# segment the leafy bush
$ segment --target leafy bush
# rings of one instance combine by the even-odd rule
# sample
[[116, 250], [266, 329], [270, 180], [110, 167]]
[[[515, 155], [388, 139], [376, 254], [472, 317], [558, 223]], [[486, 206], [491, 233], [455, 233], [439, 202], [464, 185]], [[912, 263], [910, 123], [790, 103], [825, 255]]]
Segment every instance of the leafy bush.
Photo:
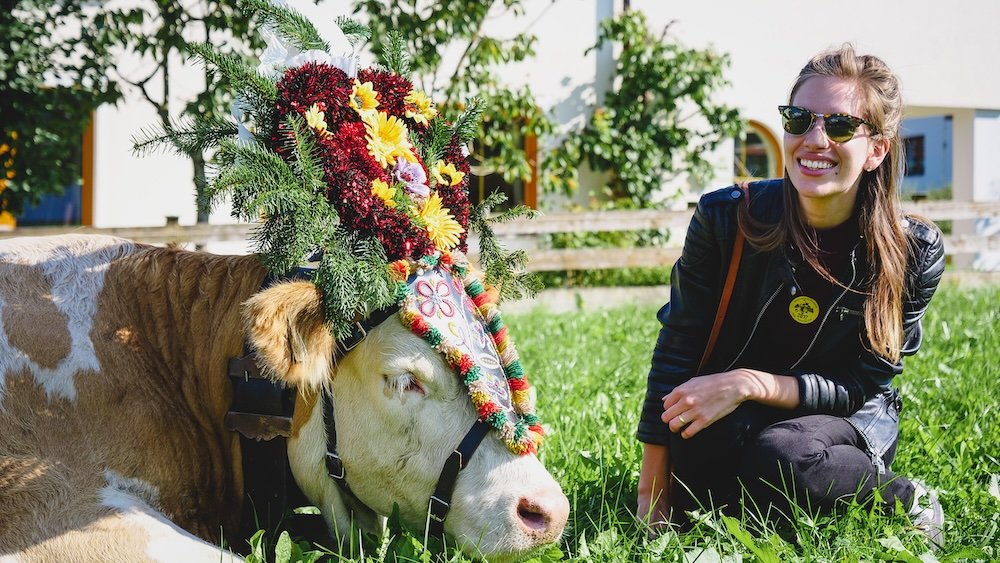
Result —
[[620, 51], [614, 70], [615, 86], [606, 96], [604, 105], [594, 109], [589, 121], [581, 131], [569, 133], [564, 141], [545, 157], [541, 182], [546, 189], [566, 193], [574, 193], [578, 185], [578, 167], [585, 162], [594, 170], [610, 173], [607, 185], [591, 187], [594, 192], [605, 192], [615, 199], [627, 199], [635, 208], [654, 207], [662, 197], [659, 193], [665, 182], [685, 173], [698, 185], [714, 170], [706, 155], [740, 131], [741, 124], [736, 110], [712, 100], [713, 93], [726, 84], [723, 73], [729, 61], [727, 56], [708, 50], [689, 49], [667, 39], [667, 28], [658, 36], [651, 31], [642, 11], [628, 10], [618, 16], [601, 21], [596, 49], [610, 42]]

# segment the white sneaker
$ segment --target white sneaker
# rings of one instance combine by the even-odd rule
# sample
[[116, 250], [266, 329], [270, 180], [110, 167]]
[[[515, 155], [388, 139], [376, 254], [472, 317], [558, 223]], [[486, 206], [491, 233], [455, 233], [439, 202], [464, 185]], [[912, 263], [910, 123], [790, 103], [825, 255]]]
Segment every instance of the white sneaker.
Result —
[[908, 514], [914, 526], [924, 534], [931, 542], [933, 548], [941, 548], [944, 544], [944, 522], [945, 518], [943, 510], [936, 493], [918, 481], [910, 480], [914, 487], [913, 504]]

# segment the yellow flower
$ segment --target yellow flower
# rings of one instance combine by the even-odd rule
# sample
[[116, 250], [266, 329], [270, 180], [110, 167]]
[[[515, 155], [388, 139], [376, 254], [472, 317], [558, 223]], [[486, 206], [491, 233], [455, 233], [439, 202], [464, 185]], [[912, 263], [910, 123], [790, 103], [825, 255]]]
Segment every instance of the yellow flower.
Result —
[[457, 245], [459, 241], [459, 235], [464, 232], [463, 227], [456, 221], [447, 208], [443, 207], [441, 197], [436, 193], [432, 193], [420, 209], [420, 218], [424, 221], [429, 237], [439, 250], [449, 250]]
[[9, 150], [9, 146], [5, 143], [4, 144], [0, 144], [0, 155], [4, 154]]
[[411, 90], [404, 99], [405, 106], [405, 116], [412, 119], [417, 123], [426, 125], [430, 119], [433, 119], [438, 113], [431, 100], [424, 92], [417, 90]]
[[454, 164], [445, 162], [444, 160], [439, 160], [432, 168], [431, 173], [433, 178], [437, 184], [442, 184], [448, 186], [456, 186], [464, 179], [465, 173], [457, 170]]
[[383, 168], [395, 165], [397, 158], [402, 158], [410, 162], [416, 162], [417, 160], [413, 153], [413, 148], [409, 141], [407, 128], [401, 120], [394, 116], [390, 116], [384, 112], [372, 111], [361, 115], [365, 125], [368, 151]]
[[391, 187], [384, 181], [380, 179], [372, 180], [371, 189], [372, 194], [380, 198], [384, 202], [387, 207], [393, 208], [397, 205], [394, 197], [396, 192], [396, 188]]
[[325, 116], [324, 112], [320, 111], [318, 104], [313, 104], [304, 115], [305, 118], [308, 125], [315, 130], [318, 134], [322, 135], [327, 132], [327, 125], [325, 121]]
[[378, 94], [374, 89], [372, 81], [362, 83], [355, 78], [349, 101], [350, 107], [362, 115], [373, 110], [378, 107], [379, 103], [377, 98]]

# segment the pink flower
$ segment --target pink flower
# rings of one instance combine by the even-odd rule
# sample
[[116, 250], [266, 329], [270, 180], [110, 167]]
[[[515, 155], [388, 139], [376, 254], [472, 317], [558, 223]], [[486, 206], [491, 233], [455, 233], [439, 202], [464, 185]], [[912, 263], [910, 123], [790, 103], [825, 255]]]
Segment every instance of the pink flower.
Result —
[[425, 197], [429, 196], [429, 188], [427, 184], [427, 176], [422, 166], [418, 163], [409, 162], [404, 159], [397, 159], [396, 165], [393, 171], [393, 176], [399, 181], [405, 184], [405, 189], [410, 193], [416, 196]]

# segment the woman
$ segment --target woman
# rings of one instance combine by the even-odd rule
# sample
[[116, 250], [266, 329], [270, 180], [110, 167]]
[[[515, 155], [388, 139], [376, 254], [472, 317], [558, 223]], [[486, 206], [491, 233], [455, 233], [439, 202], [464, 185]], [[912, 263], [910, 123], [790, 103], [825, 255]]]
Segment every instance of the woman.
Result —
[[[902, 103], [897, 78], [878, 57], [857, 55], [849, 45], [817, 56], [802, 69], [791, 91], [789, 106], [781, 106], [786, 177], [750, 185], [747, 197], [740, 188], [724, 189], [701, 197], [671, 278], [671, 299], [657, 314], [663, 326], [655, 346], [638, 436], [645, 446], [639, 484], [639, 515], [657, 523], [699, 507], [754, 507], [764, 513], [795, 517], [788, 498], [803, 507], [830, 509], [840, 500], [881, 498], [888, 510], [900, 501], [935, 542], [940, 543], [943, 518], [938, 500], [918, 483], [894, 474], [889, 467], [896, 450], [900, 398], [890, 383], [902, 370], [901, 356], [915, 354], [921, 342], [921, 319], [940, 279], [944, 262], [941, 234], [932, 223], [901, 215], [896, 198], [904, 161], [901, 135]], [[717, 311], [737, 229], [747, 240], [725, 320], [715, 346], [700, 374], [695, 373]], [[669, 469], [679, 485], [666, 487]]]

